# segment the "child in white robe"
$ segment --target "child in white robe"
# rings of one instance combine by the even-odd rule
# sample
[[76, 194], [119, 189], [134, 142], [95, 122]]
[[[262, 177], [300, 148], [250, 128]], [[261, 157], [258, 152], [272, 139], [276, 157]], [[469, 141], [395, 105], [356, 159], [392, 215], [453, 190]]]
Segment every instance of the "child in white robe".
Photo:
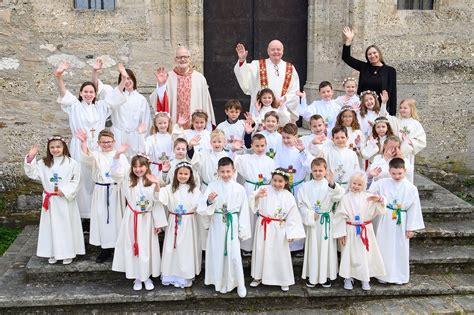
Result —
[[372, 221], [376, 217], [385, 213], [385, 205], [383, 197], [367, 193], [365, 190], [367, 184], [365, 176], [362, 172], [358, 172], [350, 177], [350, 189], [348, 193], [344, 195], [337, 208], [334, 216], [333, 233], [333, 237], [337, 239], [341, 249], [341, 258], [339, 270], [339, 275], [344, 278], [344, 288], [352, 291], [354, 278], [362, 282], [362, 290], [370, 290], [369, 282], [371, 277], [378, 277], [386, 275], [383, 261], [375, 235]]
[[37, 256], [49, 258], [48, 263], [53, 264], [62, 259], [64, 264], [70, 264], [77, 255], [85, 255], [85, 249], [80, 216], [75, 197], [79, 189], [80, 173], [80, 165], [70, 157], [69, 151], [64, 139], [58, 135], [48, 138], [46, 157], [37, 162], [36, 158], [39, 148], [38, 144], [33, 145], [24, 160], [24, 169], [27, 176], [35, 180], [40, 180], [44, 190], [42, 200], [42, 207], [40, 219], [37, 249]]
[[266, 150], [266, 155], [273, 159], [275, 157], [277, 150], [281, 145], [282, 141], [282, 137], [278, 130], [279, 118], [278, 114], [274, 111], [269, 111], [271, 112], [266, 113], [264, 117], [263, 125], [265, 129], [259, 132], [259, 133], [265, 136], [267, 145]]
[[[99, 131], [104, 129], [107, 117], [109, 117], [113, 109], [117, 108], [126, 102], [126, 97], [122, 92], [125, 86], [128, 76], [123, 65], [119, 64], [118, 69], [124, 79], [117, 87], [105, 95], [103, 100], [96, 100], [97, 94], [101, 93], [103, 89], [103, 85], [100, 81], [97, 86], [92, 82], [84, 82], [80, 88], [79, 97], [77, 97], [67, 90], [62, 76], [69, 67], [69, 63], [61, 63], [54, 73], [56, 78], [59, 92], [58, 103], [60, 103], [62, 109], [68, 116], [71, 133], [74, 135], [77, 129], [85, 129], [87, 132], [88, 146], [92, 149], [97, 149], [97, 139]], [[77, 196], [77, 202], [81, 217], [89, 220], [92, 195], [94, 187], [91, 170], [86, 167], [81, 167], [81, 177], [80, 186]], [[75, 137], [73, 137], [70, 144], [71, 157], [77, 161], [81, 161], [81, 141]]]
[[[426, 134], [418, 118], [416, 107], [416, 101], [413, 99], [407, 99], [401, 101], [399, 108], [399, 117], [390, 116], [386, 109], [386, 103], [382, 103], [381, 115], [388, 118], [395, 133], [398, 133], [398, 135], [402, 141], [401, 150], [404, 157], [408, 159], [409, 163], [413, 166], [415, 165], [415, 155], [417, 154], [426, 147]], [[413, 183], [414, 177], [414, 173], [406, 175], [409, 181]]]
[[380, 104], [376, 93], [372, 91], [368, 90], [362, 92], [360, 98], [361, 102], [360, 103], [360, 108], [356, 109], [357, 113], [357, 118], [363, 135], [367, 138], [371, 132], [375, 121], [380, 115]]
[[127, 145], [122, 145], [116, 152], [112, 169], [112, 178], [119, 183], [122, 193], [126, 199], [126, 205], [123, 210], [123, 218], [116, 245], [112, 267], [112, 271], [125, 272], [126, 279], [134, 279], [133, 288], [136, 291], [142, 290], [143, 282], [146, 290], [154, 290], [154, 284], [150, 277], [159, 277], [161, 270], [161, 261], [158, 235], [167, 224], [165, 212], [159, 200], [159, 180], [151, 174], [148, 157], [141, 155], [137, 155], [132, 158], [130, 167], [119, 162], [119, 157], [127, 150]]
[[317, 156], [321, 151], [318, 146], [325, 145], [329, 145], [332, 141], [326, 137], [326, 125], [322, 116], [316, 114], [311, 117], [309, 123], [311, 134], [300, 137], [305, 147], [313, 156]]
[[173, 146], [173, 140], [171, 134], [171, 119], [169, 113], [163, 112], [156, 112], [154, 115], [154, 124], [151, 131], [152, 134], [145, 139], [145, 153], [150, 157], [152, 174], [158, 176], [162, 176], [162, 172], [163, 164], [174, 159]]
[[159, 201], [169, 209], [168, 226], [165, 235], [162, 257], [162, 284], [167, 285], [171, 284], [177, 287], [183, 288], [190, 287], [196, 275], [200, 275], [202, 254], [196, 218], [196, 210], [201, 194], [194, 180], [192, 165], [188, 162], [180, 162], [175, 169], [172, 183], [161, 189], [159, 195]]
[[332, 130], [332, 143], [325, 146], [319, 146], [318, 149], [322, 152], [316, 156], [322, 156], [326, 161], [328, 165], [328, 170], [334, 173], [335, 178], [335, 182], [347, 189], [349, 179], [353, 173], [360, 170], [358, 158], [355, 152], [347, 147], [348, 136], [346, 127], [342, 126], [335, 126]]
[[210, 131], [206, 129], [208, 121], [208, 113], [198, 110], [191, 114], [191, 129], [182, 129], [187, 124], [188, 120], [183, 117], [179, 117], [177, 123], [173, 128], [173, 132], [172, 133], [173, 139], [182, 138], [186, 139], [188, 143], [188, 149], [192, 149], [197, 152], [204, 150], [211, 150], [210, 141]]
[[[163, 187], [171, 183], [172, 183], [173, 178], [176, 165], [182, 162], [190, 162], [187, 156], [187, 150], [188, 142], [183, 138], [177, 138], [173, 144], [173, 154], [174, 158], [170, 161], [163, 164], [163, 169], [161, 175], [160, 182], [160, 186]], [[200, 187], [200, 178], [197, 172], [193, 172], [194, 181], [199, 189]]]
[[[95, 185], [92, 197], [90, 228], [89, 243], [95, 246], [101, 246], [101, 251], [99, 255], [96, 259], [96, 263], [102, 263], [112, 256], [116, 242], [122, 219], [122, 212], [125, 201], [117, 184], [111, 177], [111, 169], [116, 151], [114, 147], [115, 142], [114, 133], [105, 129], [99, 132], [98, 143], [100, 150], [90, 150], [87, 145], [87, 134], [85, 130], [77, 130], [76, 135], [82, 142], [82, 162], [92, 169], [92, 175]], [[124, 165], [129, 165], [125, 155], [120, 155], [120, 162]]]
[[336, 118], [341, 108], [342, 107], [332, 99], [333, 95], [333, 90], [332, 85], [329, 81], [324, 81], [319, 84], [319, 95], [322, 100], [315, 101], [311, 104], [307, 106], [306, 96], [305, 92], [297, 93], [297, 95], [301, 96], [301, 102], [299, 108], [299, 114], [307, 121], [309, 121], [311, 116], [318, 114], [323, 117], [326, 124], [328, 134], [331, 134], [331, 131], [335, 123]]
[[[234, 161], [237, 172], [244, 180], [244, 186], [248, 195], [249, 195], [260, 187], [270, 184], [271, 173], [276, 167], [273, 159], [272, 159], [265, 154], [266, 148], [266, 138], [261, 134], [255, 134], [252, 138], [252, 146], [253, 154], [247, 154], [235, 155]], [[252, 237], [247, 240], [241, 242], [241, 247], [245, 255], [252, 251], [253, 243], [253, 239]], [[255, 214], [250, 214], [251, 231], [253, 232], [255, 228], [255, 223], [257, 218]]]
[[231, 291], [237, 287], [237, 292], [240, 297], [245, 297], [247, 292], [245, 285], [239, 239], [242, 240], [248, 239], [251, 235], [249, 217], [248, 201], [246, 195], [245, 189], [234, 180], [235, 174], [234, 164], [230, 158], [224, 157], [219, 160], [218, 165], [218, 171], [219, 179], [210, 183], [201, 199], [198, 208], [198, 213], [204, 215], [211, 216], [211, 223], [209, 229], [209, 234], [207, 240], [205, 262], [205, 285], [215, 285], [215, 290], [222, 293], [226, 293]]
[[360, 129], [355, 110], [351, 106], [347, 106], [342, 108], [336, 119], [336, 125], [343, 126], [347, 129], [348, 137], [347, 146], [356, 153], [359, 160], [359, 165], [361, 169], [365, 169], [364, 160], [361, 154], [360, 150], [365, 144], [366, 139], [361, 130]]
[[383, 146], [384, 142], [389, 136], [393, 136], [393, 132], [390, 125], [389, 121], [384, 117], [379, 117], [374, 120], [374, 124], [372, 130], [367, 139], [367, 140], [361, 149], [360, 152], [362, 156], [369, 163], [366, 163], [366, 169], [368, 169], [373, 161], [375, 156], [378, 154], [383, 154]]
[[298, 192], [298, 207], [305, 226], [306, 233], [304, 258], [302, 274], [302, 278], [307, 280], [306, 286], [311, 288], [319, 284], [327, 288], [331, 286], [331, 281], [336, 279], [338, 270], [337, 249], [337, 241], [332, 237], [333, 207], [334, 203], [339, 201], [345, 193], [345, 189], [334, 182], [334, 176], [331, 172], [327, 172], [327, 165], [325, 160], [321, 158], [316, 158], [311, 162], [312, 180], [304, 183]]
[[279, 126], [282, 127], [287, 123], [291, 122], [291, 116], [288, 110], [284, 104], [281, 104], [282, 102], [277, 101], [275, 96], [272, 90], [268, 88], [264, 88], [258, 92], [255, 106], [254, 110], [251, 114], [257, 126], [257, 130], [262, 131], [264, 126], [265, 114], [271, 111], [275, 111], [278, 115]]
[[409, 262], [409, 241], [414, 235], [414, 231], [423, 229], [424, 225], [418, 191], [417, 187], [408, 181], [405, 177], [406, 172], [404, 160], [400, 158], [393, 158], [389, 164], [391, 178], [385, 178], [373, 183], [368, 191], [385, 197], [387, 201], [385, 212], [377, 221], [375, 233], [382, 257], [385, 265], [386, 275], [377, 277], [378, 281], [382, 283], [390, 283], [403, 284], [409, 282], [410, 269]]
[[357, 94], [357, 87], [358, 85], [356, 79], [351, 77], [348, 77], [343, 80], [342, 85], [345, 91], [345, 95], [338, 96], [335, 100], [335, 102], [342, 107], [345, 106], [350, 106], [356, 110], [360, 105], [360, 99], [358, 95]]
[[245, 132], [245, 120], [239, 118], [242, 108], [240, 101], [234, 99], [230, 99], [225, 103], [224, 108], [225, 113], [227, 118], [225, 121], [218, 124], [216, 129], [219, 129], [223, 131], [225, 135], [226, 141], [225, 149], [230, 151], [234, 140], [243, 140]]
[[249, 200], [250, 208], [258, 217], [254, 235], [254, 243], [252, 257], [251, 275], [254, 280], [249, 286], [256, 287], [262, 283], [266, 285], [273, 285], [280, 286], [282, 291], [288, 291], [290, 285], [295, 284], [292, 262], [290, 251], [290, 243], [297, 239], [301, 239], [305, 238], [305, 232], [295, 199], [289, 190], [289, 174], [282, 168], [277, 168], [272, 174], [272, 185], [266, 188], [261, 188], [250, 195]]

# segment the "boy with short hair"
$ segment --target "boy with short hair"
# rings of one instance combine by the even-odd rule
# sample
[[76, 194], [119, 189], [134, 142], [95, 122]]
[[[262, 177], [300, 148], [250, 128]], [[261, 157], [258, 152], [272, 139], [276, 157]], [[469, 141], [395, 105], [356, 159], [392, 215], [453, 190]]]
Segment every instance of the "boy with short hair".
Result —
[[308, 151], [313, 155], [316, 156], [318, 152], [318, 147], [322, 145], [327, 145], [331, 143], [330, 139], [326, 135], [326, 125], [323, 117], [319, 114], [315, 114], [310, 118], [309, 122], [311, 133], [300, 138], [303, 142]]
[[243, 140], [245, 133], [245, 120], [239, 120], [240, 112], [241, 114], [242, 108], [241, 103], [236, 99], [230, 99], [224, 104], [224, 109], [227, 119], [219, 124], [216, 128], [223, 130], [225, 134], [227, 144], [225, 148], [230, 150], [230, 148], [234, 140]]
[[381, 277], [377, 277], [378, 281], [382, 283], [390, 283], [401, 284], [408, 283], [410, 271], [409, 264], [409, 239], [413, 237], [414, 231], [423, 229], [424, 225], [418, 191], [417, 187], [410, 182], [406, 177], [405, 161], [401, 158], [395, 157], [389, 163], [389, 171], [391, 178], [384, 178], [372, 183], [369, 192], [385, 196], [387, 203], [384, 215], [380, 217], [375, 229], [377, 241], [379, 245], [386, 271], [386, 275]]
[[337, 115], [340, 113], [341, 106], [333, 100], [333, 88], [331, 83], [327, 81], [322, 81], [319, 85], [319, 95], [321, 99], [313, 102], [313, 103], [307, 106], [306, 95], [304, 92], [298, 94], [301, 96], [301, 102], [299, 108], [299, 113], [306, 121], [310, 120], [311, 116], [318, 114], [322, 116], [327, 126], [327, 131], [330, 135], [332, 127], [334, 127]]

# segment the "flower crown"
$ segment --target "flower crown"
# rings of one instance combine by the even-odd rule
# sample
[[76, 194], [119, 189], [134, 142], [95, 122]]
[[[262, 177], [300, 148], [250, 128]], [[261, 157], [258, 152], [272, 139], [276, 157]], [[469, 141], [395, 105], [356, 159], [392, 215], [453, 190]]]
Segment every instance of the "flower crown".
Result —
[[384, 123], [388, 124], [390, 123], [388, 119], [385, 117], [379, 117], [375, 119], [374, 124], [377, 125], [379, 123]]
[[67, 139], [61, 136], [51, 136], [47, 138], [48, 141], [57, 140], [59, 140], [65, 143], [68, 141], [66, 141]]
[[355, 112], [355, 110], [352, 106], [346, 105], [344, 106], [342, 106], [339, 113], [341, 113], [347, 110], [349, 110]]
[[290, 177], [288, 172], [286, 172], [280, 169], [276, 169], [270, 173], [273, 175], [276, 174], [289, 178]]
[[349, 77], [345, 78], [342, 82], [342, 86], [343, 86], [349, 81], [354, 81], [357, 85], [357, 82], [355, 78], [351, 77]]
[[182, 167], [187, 167], [192, 168], [192, 164], [186, 161], [182, 161], [184, 162], [181, 162], [176, 165], [176, 169], [178, 169]]
[[170, 118], [170, 114], [167, 112], [163, 111], [159, 111], [154, 114], [155, 118], [157, 116], [165, 116], [169, 118]]
[[148, 160], [149, 161], [150, 161], [150, 157], [144, 153], [142, 152], [140, 152], [135, 155], [138, 156], [139, 156], [144, 158]]
[[367, 90], [365, 91], [364, 91], [360, 94], [360, 98], [364, 97], [365, 95], [370, 94], [376, 98], [377, 98], [377, 93], [375, 91]]

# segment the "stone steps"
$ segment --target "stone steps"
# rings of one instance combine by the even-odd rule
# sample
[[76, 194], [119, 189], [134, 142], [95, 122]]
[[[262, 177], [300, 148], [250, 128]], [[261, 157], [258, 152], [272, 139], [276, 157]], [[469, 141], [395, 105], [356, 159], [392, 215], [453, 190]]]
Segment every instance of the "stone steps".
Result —
[[435, 220], [425, 221], [425, 229], [420, 231], [416, 232], [414, 237], [410, 242], [411, 245], [425, 244], [425, 246], [438, 245], [452, 246], [453, 245], [474, 245], [474, 227], [471, 220], [455, 218], [453, 219]]

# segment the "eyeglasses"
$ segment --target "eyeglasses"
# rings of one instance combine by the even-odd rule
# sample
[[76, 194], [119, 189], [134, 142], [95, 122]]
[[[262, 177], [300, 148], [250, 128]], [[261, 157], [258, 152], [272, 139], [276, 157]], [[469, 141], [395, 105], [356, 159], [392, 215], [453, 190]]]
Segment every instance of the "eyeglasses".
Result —
[[278, 65], [273, 64], [275, 65], [273, 65], [275, 71], [275, 75], [278, 76], [279, 76], [279, 70]]
[[108, 145], [114, 143], [114, 141], [100, 141], [99, 143], [106, 145]]
[[190, 58], [190, 56], [176, 56], [175, 58], [178, 60], [185, 60]]

